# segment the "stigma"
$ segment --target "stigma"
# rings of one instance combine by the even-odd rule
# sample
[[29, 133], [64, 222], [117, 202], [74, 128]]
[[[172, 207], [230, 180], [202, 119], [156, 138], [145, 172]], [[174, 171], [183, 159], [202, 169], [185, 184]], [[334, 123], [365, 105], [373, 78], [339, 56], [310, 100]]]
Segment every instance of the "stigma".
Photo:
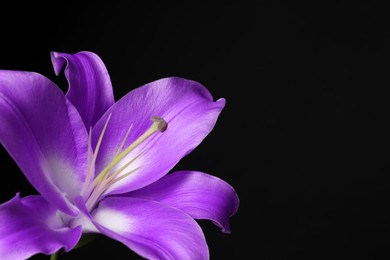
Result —
[[[131, 152], [147, 139], [148, 139], [158, 132], [162, 133], [166, 131], [168, 126], [167, 122], [162, 117], [154, 116], [151, 117], [152, 125], [141, 135], [133, 142], [124, 149], [124, 145], [132, 129], [132, 124], [128, 129], [121, 143], [112, 159], [102, 171], [94, 175], [95, 166], [96, 160], [106, 129], [111, 117], [111, 113], [107, 119], [97, 142], [95, 150], [92, 152], [91, 140], [92, 130], [90, 130], [88, 142], [88, 165], [85, 183], [82, 193], [85, 200], [87, 209], [91, 211], [99, 201], [102, 195], [114, 184], [127, 177], [140, 168], [140, 165], [127, 172], [124, 171], [139, 158], [145, 151], [145, 149], [131, 158], [125, 157]], [[119, 163], [122, 165], [118, 170]], [[92, 180], [93, 175], [96, 177]]]

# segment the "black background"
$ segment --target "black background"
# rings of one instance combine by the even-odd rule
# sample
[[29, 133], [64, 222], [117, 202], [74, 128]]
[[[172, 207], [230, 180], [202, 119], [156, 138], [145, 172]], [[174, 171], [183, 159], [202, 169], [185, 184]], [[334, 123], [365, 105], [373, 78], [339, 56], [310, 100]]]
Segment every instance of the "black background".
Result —
[[[1, 6], [0, 69], [36, 71], [48, 77], [65, 89], [67, 85], [63, 75], [56, 77], [50, 63], [49, 51], [75, 52], [87, 50], [97, 53], [105, 63], [112, 80], [115, 98], [119, 98], [132, 89], [162, 77], [179, 76], [199, 81], [209, 89], [215, 98], [225, 97], [227, 103], [213, 131], [198, 148], [180, 162], [176, 168], [205, 171], [227, 181], [237, 190], [241, 203], [238, 212], [231, 220], [232, 234], [224, 234], [215, 226], [206, 221], [200, 221], [209, 245], [211, 259], [389, 259], [389, 160], [390, 128], [388, 124], [390, 108], [389, 74], [390, 42], [388, 9], [377, 3], [366, 1], [259, 1], [255, 4], [224, 2], [220, 4], [133, 1], [122, 5], [113, 1], [72, 3], [64, 1], [45, 5], [15, 3]], [[1, 154], [1, 202], [6, 201], [20, 191], [22, 196], [36, 193], [2, 147]], [[61, 256], [61, 259], [85, 259], [89, 256], [113, 257], [110, 259], [140, 258], [118, 242], [100, 236], [94, 243]], [[40, 254], [32, 259], [49, 259]]]

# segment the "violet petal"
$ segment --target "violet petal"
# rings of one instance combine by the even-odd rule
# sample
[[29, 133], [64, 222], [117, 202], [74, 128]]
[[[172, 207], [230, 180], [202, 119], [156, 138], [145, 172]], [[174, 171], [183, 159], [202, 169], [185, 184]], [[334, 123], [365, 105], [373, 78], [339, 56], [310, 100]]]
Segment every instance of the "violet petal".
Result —
[[111, 115], [99, 152], [96, 168], [97, 174], [111, 161], [130, 127], [131, 131], [125, 143], [124, 148], [128, 147], [152, 125], [151, 117], [155, 116], [162, 117], [168, 124], [167, 130], [162, 133], [158, 132], [142, 143], [130, 153], [114, 168], [113, 172], [121, 167], [127, 162], [139, 155], [141, 156], [128, 167], [124, 172], [139, 168], [132, 174], [115, 184], [108, 190], [107, 194], [119, 194], [143, 187], [159, 179], [175, 166], [179, 160], [194, 149], [212, 130], [225, 103], [224, 98], [214, 101], [211, 95], [205, 87], [197, 82], [175, 77], [157, 80], [131, 91], [111, 107], [107, 112], [98, 122], [93, 130], [93, 144], [95, 146], [109, 115]]
[[0, 205], [0, 259], [6, 259], [10, 260], [19, 259], [26, 259], [36, 254], [41, 253], [50, 255], [62, 248], [66, 251], [70, 251], [77, 243], [81, 236], [81, 227], [71, 228], [65, 227], [56, 213], [57, 209], [47, 202], [42, 196], [37, 195], [21, 198], [17, 194], [12, 200]]
[[208, 247], [203, 233], [198, 223], [188, 215], [177, 209], [169, 207], [157, 202], [139, 199], [115, 197], [107, 197], [101, 201], [100, 205], [92, 215], [96, 225], [102, 233], [111, 238], [120, 241], [138, 254], [148, 259], [209, 259]]
[[38, 73], [0, 70], [0, 142], [12, 157], [30, 182], [38, 191], [42, 195], [61, 210], [71, 215], [76, 215], [76, 211], [70, 201], [79, 195], [84, 181], [87, 167], [87, 133], [79, 115], [75, 109], [66, 99], [60, 89], [51, 81]]
[[69, 88], [66, 97], [69, 99], [79, 112], [87, 129], [89, 130], [103, 114], [114, 102], [113, 92], [110, 78], [107, 70], [102, 60], [94, 53], [86, 51], [82, 51], [74, 54], [70, 54], [57, 52], [52, 52], [51, 55], [53, 65], [56, 75], [59, 75], [63, 68], [64, 72], [69, 84]]
[[217, 226], [221, 227], [223, 232], [230, 232], [229, 218], [235, 214], [239, 205], [239, 199], [233, 187], [223, 180], [216, 177], [201, 172], [191, 171], [179, 171], [167, 175], [156, 182], [139, 190], [134, 191], [129, 193], [128, 196], [153, 200], [172, 206], [184, 211], [195, 219], [207, 219], [213, 221]]

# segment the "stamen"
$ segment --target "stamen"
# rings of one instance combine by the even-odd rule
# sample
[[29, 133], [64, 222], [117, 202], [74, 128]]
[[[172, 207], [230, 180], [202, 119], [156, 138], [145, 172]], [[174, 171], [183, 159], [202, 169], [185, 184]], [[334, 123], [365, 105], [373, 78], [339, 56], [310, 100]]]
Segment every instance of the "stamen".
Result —
[[167, 124], [162, 118], [158, 117], [152, 117], [153, 123], [151, 127], [147, 130], [136, 140], [123, 151], [118, 155], [114, 157], [110, 164], [106, 166], [103, 170], [97, 177], [94, 181], [99, 181], [103, 178], [105, 178], [112, 168], [121, 160], [132, 151], [140, 144], [152, 135], [161, 129], [161, 131], [165, 130], [167, 128]]
[[94, 152], [94, 156], [92, 162], [93, 165], [95, 165], [95, 164], [100, 147], [101, 143], [105, 133], [107, 126], [112, 114], [109, 114], [109, 115], [107, 119], [100, 135], [97, 143], [96, 148]]
[[110, 186], [115, 183], [125, 178], [140, 168], [142, 167], [140, 166], [120, 176], [109, 183], [109, 187]]
[[82, 194], [84, 194], [86, 187], [88, 186], [92, 176], [92, 172], [91, 153], [92, 148], [91, 141], [92, 131], [92, 127], [90, 127], [90, 129], [88, 139], [88, 147], [87, 164], [87, 173], [84, 185], [82, 190]]
[[[125, 157], [148, 138], [158, 131], [162, 132], [166, 131], [168, 124], [163, 118], [155, 116], [151, 117], [153, 124], [139, 137], [124, 150], [122, 151], [124, 145], [132, 129], [132, 124], [128, 129], [118, 149], [110, 163], [99, 173], [91, 183], [89, 183], [92, 177], [94, 167], [95, 167], [96, 160], [104, 134], [111, 116], [110, 113], [100, 135], [94, 152], [92, 161], [88, 165], [88, 173], [86, 179], [87, 180], [86, 185], [88, 185], [87, 191], [83, 194], [86, 201], [86, 205], [89, 210], [91, 210], [100, 197], [110, 186], [127, 177], [134, 172], [138, 170], [141, 166], [135, 168], [121, 175], [120, 174], [143, 154], [147, 150], [144, 150], [127, 162], [112, 174], [110, 174], [111, 170]], [[88, 145], [91, 146], [91, 138], [89, 137]], [[90, 154], [88, 154], [88, 163], [90, 159]]]
[[137, 159], [143, 154], [144, 154], [145, 150], [142, 151], [136, 156], [124, 165], [118, 170], [112, 174], [108, 176], [106, 180], [109, 182], [115, 178], [125, 169], [132, 163]]
[[132, 173], [136, 171], [142, 167], [138, 167], [134, 169], [128, 172], [127, 172], [119, 177], [110, 181], [107, 179], [103, 180], [97, 187], [96, 186], [90, 197], [88, 200], [86, 205], [89, 210], [91, 210], [98, 198], [111, 186], [115, 183], [125, 178], [131, 174]]
[[114, 157], [118, 156], [120, 152], [121, 152], [124, 145], [126, 141], [128, 136], [131, 131], [133, 125], [131, 124], [126, 133], [124, 138], [117, 151]]
[[94, 188], [89, 197], [86, 205], [88, 209], [92, 208], [94, 204], [90, 204], [92, 203], [98, 199], [104, 192], [109, 187], [113, 184], [120, 180], [124, 178], [123, 176], [127, 177], [131, 173], [139, 169], [141, 167], [138, 167], [116, 179], [115, 178], [132, 163], [140, 157], [145, 151], [144, 149], [143, 151], [127, 163], [114, 173], [101, 180], [101, 182], [97, 182], [94, 186]]
[[105, 189], [105, 185], [98, 185], [96, 186], [95, 186], [86, 203], [86, 206], [89, 211], [91, 210], [97, 200], [101, 195], [104, 191]]
[[[112, 114], [109, 114], [98, 140], [95, 151], [94, 150], [93, 158], [91, 162], [91, 166], [88, 165], [88, 174], [87, 172], [88, 183], [86, 180], [85, 184], [88, 185], [93, 173], [93, 169], [95, 168], [95, 164], [102, 140], [104, 136], [107, 126]], [[86, 194], [90, 194], [93, 188], [93, 185], [90, 185], [86, 192]], [[90, 134], [89, 139], [89, 143], [91, 140], [91, 135], [93, 134]], [[89, 133], [92, 133], [92, 129], [91, 132]], [[92, 150], [92, 145], [91, 148]]]

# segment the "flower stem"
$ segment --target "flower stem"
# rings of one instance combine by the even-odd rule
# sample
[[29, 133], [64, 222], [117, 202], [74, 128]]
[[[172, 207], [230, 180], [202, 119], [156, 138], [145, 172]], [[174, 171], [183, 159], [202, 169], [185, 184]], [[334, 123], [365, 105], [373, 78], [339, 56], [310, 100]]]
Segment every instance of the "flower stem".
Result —
[[56, 260], [58, 256], [58, 251], [50, 256], [50, 260]]

